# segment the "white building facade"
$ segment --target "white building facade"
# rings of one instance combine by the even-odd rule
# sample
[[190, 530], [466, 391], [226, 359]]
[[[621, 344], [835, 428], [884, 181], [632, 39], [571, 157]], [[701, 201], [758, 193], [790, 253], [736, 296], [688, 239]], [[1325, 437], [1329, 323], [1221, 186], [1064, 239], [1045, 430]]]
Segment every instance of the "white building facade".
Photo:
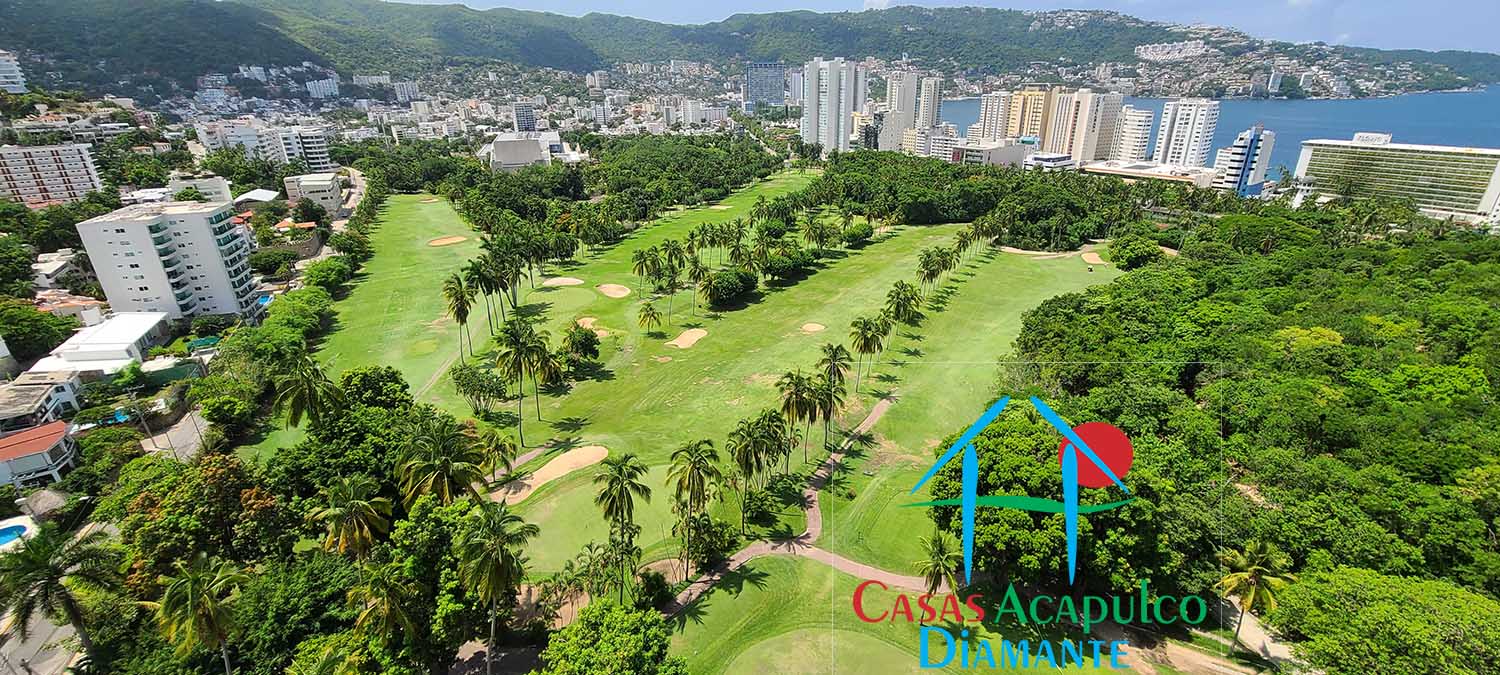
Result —
[[0, 146], [0, 196], [28, 204], [43, 204], [51, 202], [71, 202], [80, 200], [90, 192], [99, 190], [102, 185], [92, 154], [90, 145], [82, 143], [39, 146]]
[[845, 152], [849, 150], [853, 121], [852, 115], [859, 107], [856, 97], [859, 67], [854, 63], [840, 58], [829, 60], [818, 58], [806, 63], [803, 69], [803, 113], [799, 129], [802, 142], [821, 145], [824, 153], [835, 151]]
[[4, 50], [0, 50], [0, 90], [14, 94], [21, 94], [27, 92], [26, 81], [15, 54]]
[[1007, 91], [986, 93], [980, 97], [980, 105], [979, 116], [975, 124], [966, 132], [969, 138], [979, 140], [994, 140], [1006, 137], [1006, 128], [1010, 113], [1010, 105], [1011, 93]]
[[1166, 102], [1158, 128], [1156, 145], [1153, 155], [1153, 161], [1160, 164], [1196, 167], [1206, 166], [1219, 116], [1220, 106], [1219, 101], [1206, 99], [1179, 99]]
[[1121, 110], [1117, 123], [1116, 138], [1109, 159], [1126, 162], [1140, 162], [1148, 159], [1152, 129], [1155, 115], [1153, 110], [1136, 108], [1126, 104]]

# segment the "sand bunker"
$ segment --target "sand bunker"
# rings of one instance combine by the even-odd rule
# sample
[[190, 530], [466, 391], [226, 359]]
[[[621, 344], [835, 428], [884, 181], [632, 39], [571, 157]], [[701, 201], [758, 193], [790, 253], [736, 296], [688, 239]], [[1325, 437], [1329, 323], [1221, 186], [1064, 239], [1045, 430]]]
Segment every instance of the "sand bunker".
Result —
[[672, 357], [666, 356], [659, 356], [655, 357], [655, 361], [659, 363], [666, 363], [672, 361]]
[[555, 277], [544, 280], [542, 287], [550, 287], [573, 286], [583, 285], [584, 281], [580, 279], [569, 277]]
[[437, 198], [427, 198], [420, 200], [420, 203], [435, 203], [439, 201]]
[[594, 317], [584, 317], [577, 319], [577, 324], [586, 329], [593, 329], [596, 336], [602, 338], [608, 336], [609, 332], [606, 330], [594, 328], [594, 324], [598, 320]]
[[438, 247], [456, 244], [467, 240], [467, 237], [454, 235], [456, 236], [447, 236], [433, 239], [428, 242], [428, 246]]
[[706, 330], [700, 329], [689, 329], [680, 334], [678, 337], [665, 344], [668, 346], [684, 349], [690, 348], [696, 344], [699, 340], [708, 334]]
[[608, 297], [613, 298], [622, 298], [630, 295], [630, 290], [628, 287], [616, 284], [602, 284], [595, 287], [602, 293]]
[[1001, 246], [1000, 248], [1003, 252], [1021, 255], [1040, 256], [1051, 255], [1055, 252], [1029, 250], [1006, 246]]
[[1092, 265], [1101, 265], [1108, 264], [1095, 252], [1090, 251], [1082, 253], [1082, 258], [1085, 263]]
[[710, 209], [715, 210], [729, 210], [734, 207], [727, 205], [714, 205], [709, 207]]
[[1159, 248], [1163, 254], [1169, 257], [1175, 257], [1179, 255], [1179, 251], [1165, 246], [1159, 246]]
[[534, 491], [547, 483], [562, 477], [574, 471], [601, 462], [607, 455], [607, 450], [604, 446], [591, 445], [570, 450], [554, 458], [538, 470], [491, 493], [491, 498], [497, 500], [503, 499], [507, 504], [515, 504], [525, 499]]
[[806, 323], [801, 326], [802, 332], [811, 333], [820, 332], [826, 329], [826, 326], [818, 323]]

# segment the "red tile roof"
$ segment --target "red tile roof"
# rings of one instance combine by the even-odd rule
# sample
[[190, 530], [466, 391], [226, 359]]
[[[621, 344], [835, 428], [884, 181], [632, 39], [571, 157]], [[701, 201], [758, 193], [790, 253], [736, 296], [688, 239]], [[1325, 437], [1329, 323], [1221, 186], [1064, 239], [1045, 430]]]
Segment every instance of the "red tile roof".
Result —
[[47, 451], [62, 440], [66, 434], [68, 425], [65, 421], [59, 420], [41, 426], [35, 427], [4, 437], [0, 437], [0, 461], [7, 461]]

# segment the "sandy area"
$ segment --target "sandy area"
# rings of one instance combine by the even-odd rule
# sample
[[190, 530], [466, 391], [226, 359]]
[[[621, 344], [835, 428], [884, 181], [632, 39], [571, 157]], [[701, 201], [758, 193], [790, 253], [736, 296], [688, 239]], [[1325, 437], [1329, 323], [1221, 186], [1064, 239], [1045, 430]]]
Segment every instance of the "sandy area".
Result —
[[672, 361], [672, 357], [666, 356], [658, 356], [660, 357], [655, 357], [655, 361], [659, 363], [664, 363]]
[[607, 456], [607, 450], [604, 446], [592, 445], [572, 449], [552, 459], [538, 470], [491, 493], [491, 499], [503, 499], [508, 504], [514, 504], [523, 500], [542, 485], [562, 477], [574, 471], [600, 462]]
[[669, 584], [675, 584], [685, 579], [685, 571], [682, 562], [676, 559], [665, 559], [652, 562], [646, 565], [645, 569], [663, 574]]
[[1055, 254], [1053, 252], [1029, 250], [1006, 246], [1001, 246], [1000, 248], [1003, 252], [1022, 255], [1042, 256]]
[[541, 286], [548, 287], [576, 286], [585, 284], [583, 280], [570, 277], [555, 277], [544, 280]]
[[667, 343], [668, 346], [684, 349], [691, 348], [697, 342], [708, 334], [706, 330], [700, 329], [689, 329], [680, 334], [677, 338]]
[[1092, 265], [1102, 265], [1107, 264], [1096, 252], [1090, 251], [1082, 253], [1082, 258], [1085, 263]]
[[801, 326], [802, 332], [811, 333], [820, 332], [826, 329], [826, 326], [816, 323], [806, 323]]
[[437, 198], [427, 198], [420, 200], [420, 203], [435, 203], [439, 201]]
[[[577, 617], [578, 612], [589, 604], [591, 598], [585, 593], [580, 593], [567, 598], [557, 610], [557, 616], [552, 624], [552, 628], [559, 629], [572, 623]], [[528, 620], [533, 615], [538, 599], [538, 587], [528, 584], [524, 584], [517, 587], [517, 615]]]
[[601, 338], [609, 336], [609, 331], [602, 329], [595, 328], [595, 323], [598, 319], [594, 317], [583, 317], [578, 319], [577, 320], [577, 324], [586, 329], [592, 329], [597, 337]]
[[467, 237], [454, 235], [455, 236], [447, 236], [434, 239], [428, 242], [428, 246], [438, 247], [456, 244], [467, 240]]
[[709, 207], [710, 209], [715, 210], [729, 210], [734, 207], [727, 205], [714, 205]]
[[602, 293], [608, 297], [613, 298], [622, 298], [630, 295], [630, 290], [628, 287], [616, 284], [602, 284], [595, 287]]
[[1179, 251], [1165, 246], [1159, 246], [1160, 250], [1168, 257], [1175, 257], [1179, 255]]

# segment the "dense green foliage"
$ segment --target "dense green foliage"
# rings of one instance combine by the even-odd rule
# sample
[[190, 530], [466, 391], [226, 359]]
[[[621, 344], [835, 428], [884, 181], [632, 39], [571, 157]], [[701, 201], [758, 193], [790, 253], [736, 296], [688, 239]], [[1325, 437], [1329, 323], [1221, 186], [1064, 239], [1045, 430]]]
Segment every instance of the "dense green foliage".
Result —
[[608, 601], [592, 603], [581, 611], [574, 622], [554, 635], [541, 655], [545, 665], [540, 672], [546, 675], [591, 675], [603, 673], [622, 675], [678, 675], [686, 672], [686, 665], [678, 658], [666, 656], [671, 634], [660, 613], [652, 609], [630, 610]]

